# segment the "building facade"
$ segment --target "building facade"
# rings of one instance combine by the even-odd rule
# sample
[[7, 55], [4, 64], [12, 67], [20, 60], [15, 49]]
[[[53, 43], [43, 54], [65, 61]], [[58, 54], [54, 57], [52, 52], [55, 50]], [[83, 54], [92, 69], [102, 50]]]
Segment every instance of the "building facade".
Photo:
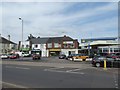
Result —
[[118, 45], [118, 41], [117, 37], [105, 37], [103, 38], [99, 38], [85, 39], [81, 39], [80, 50], [82, 52], [84, 52], [88, 54], [90, 53], [88, 52], [93, 53], [111, 53], [118, 52], [120, 48], [118, 47], [119, 43]]
[[67, 56], [71, 54], [77, 54], [78, 52], [78, 48], [79, 44], [78, 41], [79, 40], [73, 39], [70, 37], [65, 35], [62, 37], [57, 37], [49, 38], [47, 43], [46, 46], [49, 53], [49, 56], [58, 56], [60, 54], [65, 54]]
[[12, 51], [17, 49], [17, 44], [5, 38], [0, 36], [0, 54], [6, 53], [6, 54], [11, 52]]
[[31, 50], [40, 49], [42, 52], [42, 57], [57, 56], [60, 54], [64, 54], [68, 56], [69, 55], [73, 53], [76, 54], [78, 53], [78, 48], [79, 44], [77, 39], [72, 39], [71, 37], [64, 35], [66, 36], [60, 37], [53, 37], [39, 38], [41, 37], [36, 38], [32, 38], [29, 40], [31, 43]]
[[32, 43], [32, 49], [30, 50], [34, 50], [37, 49], [38, 51], [38, 49], [42, 51], [42, 52], [41, 56], [44, 57], [48, 57], [49, 55], [48, 54], [48, 50], [46, 48], [46, 44], [48, 40], [48, 38], [38, 38], [40, 37], [31, 39]]

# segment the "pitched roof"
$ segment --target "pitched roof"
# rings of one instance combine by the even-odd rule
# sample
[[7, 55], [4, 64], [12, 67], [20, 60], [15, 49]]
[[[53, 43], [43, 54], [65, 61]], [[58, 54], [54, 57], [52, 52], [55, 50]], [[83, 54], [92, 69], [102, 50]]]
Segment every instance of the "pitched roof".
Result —
[[54, 42], [58, 43], [62, 41], [73, 41], [73, 39], [67, 36], [63, 36], [65, 37], [50, 37], [48, 41], [48, 43]]
[[73, 41], [73, 39], [67, 36], [63, 36], [65, 37], [52, 37], [40, 38], [41, 37], [37, 38], [32, 38], [31, 40], [32, 44], [39, 44], [52, 43], [53, 42], [58, 43], [62, 41]]
[[0, 38], [0, 43], [7, 44], [17, 44], [13, 42], [6, 39], [7, 38], [1, 37]]
[[47, 42], [49, 38], [32, 38], [31, 40], [32, 44], [43, 44], [47, 43]]

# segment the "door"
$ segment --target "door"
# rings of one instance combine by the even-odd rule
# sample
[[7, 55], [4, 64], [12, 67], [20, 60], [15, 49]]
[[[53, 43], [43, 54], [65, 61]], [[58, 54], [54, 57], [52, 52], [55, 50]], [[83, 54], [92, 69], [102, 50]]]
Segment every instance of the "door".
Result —
[[69, 51], [69, 55], [71, 55], [71, 51]]

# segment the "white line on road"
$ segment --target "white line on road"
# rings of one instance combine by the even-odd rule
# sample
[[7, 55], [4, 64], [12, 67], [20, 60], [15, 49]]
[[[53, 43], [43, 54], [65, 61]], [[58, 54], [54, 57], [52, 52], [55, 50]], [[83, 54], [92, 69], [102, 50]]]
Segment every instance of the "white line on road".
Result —
[[16, 67], [10, 66], [6, 66], [6, 68], [13, 68], [22, 69], [29, 70], [31, 68], [20, 67]]
[[26, 69], [27, 70], [31, 68], [28, 68], [20, 67], [16, 67], [14, 68], [22, 69]]
[[48, 69], [44, 69], [44, 71], [55, 72], [68, 73], [81, 74], [85, 74], [82, 72], [69, 72], [57, 70]]
[[15, 68], [12, 66], [4, 66], [7, 68]]
[[82, 69], [71, 69], [73, 70], [68, 70], [65, 72], [71, 72], [80, 70], [84, 70]]
[[55, 68], [44, 69], [44, 71], [53, 70], [55, 70], [65, 68], [63, 67], [53, 67]]
[[11, 83], [5, 82], [2, 81], [2, 84], [6, 86], [4, 87], [13, 88], [29, 88], [24, 86], [23, 86]]
[[115, 88], [118, 88], [118, 85], [117, 80], [118, 80], [116, 75], [118, 74], [115, 75], [115, 73], [113, 73], [113, 76], [115, 84]]

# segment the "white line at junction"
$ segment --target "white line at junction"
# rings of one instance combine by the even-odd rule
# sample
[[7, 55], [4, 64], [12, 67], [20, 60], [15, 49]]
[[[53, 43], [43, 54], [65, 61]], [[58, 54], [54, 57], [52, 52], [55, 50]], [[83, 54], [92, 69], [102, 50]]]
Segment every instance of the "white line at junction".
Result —
[[69, 72], [58, 70], [46, 69], [43, 70], [45, 71], [54, 72], [67, 73], [79, 74], [83, 75], [85, 73], [81, 72]]
[[70, 72], [82, 70], [84, 69], [71, 69], [73, 70], [68, 70], [65, 72]]
[[13, 68], [22, 69], [29, 70], [31, 68], [20, 67], [16, 67], [10, 66], [6, 66], [6, 68]]
[[2, 84], [6, 86], [4, 87], [13, 88], [29, 88], [24, 86], [23, 86], [11, 83], [5, 82], [2, 81]]

